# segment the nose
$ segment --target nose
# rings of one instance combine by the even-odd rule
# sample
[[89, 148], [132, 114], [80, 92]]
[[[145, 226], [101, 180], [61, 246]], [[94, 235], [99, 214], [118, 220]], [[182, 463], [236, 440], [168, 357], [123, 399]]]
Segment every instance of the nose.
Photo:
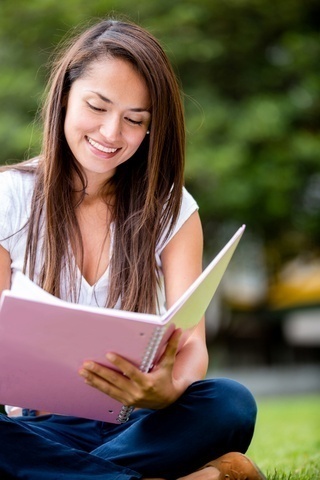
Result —
[[116, 115], [106, 115], [106, 116], [101, 124], [100, 128], [100, 132], [106, 140], [107, 141], [112, 142], [118, 139], [121, 134], [121, 119]]

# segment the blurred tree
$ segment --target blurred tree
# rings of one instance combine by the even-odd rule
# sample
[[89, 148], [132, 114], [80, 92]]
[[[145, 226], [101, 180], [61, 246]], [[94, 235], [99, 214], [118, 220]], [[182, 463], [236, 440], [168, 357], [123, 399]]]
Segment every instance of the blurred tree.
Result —
[[319, 29], [320, 5], [317, 0], [279, 0], [272, 4], [266, 0], [165, 0], [159, 2], [140, 1], [70, 0], [66, 3], [52, 0], [0, 0], [0, 99], [2, 108], [0, 114], [1, 162], [27, 156], [38, 150], [40, 135], [38, 127], [33, 121], [42, 94], [46, 71], [43, 67], [55, 46], [70, 29], [92, 17], [104, 16], [113, 11], [126, 15], [151, 30], [162, 42], [173, 62], [184, 88], [188, 133], [188, 154], [186, 182], [200, 203], [208, 249], [214, 248], [217, 229], [223, 234], [225, 225], [247, 223], [249, 231], [266, 245], [271, 271], [301, 250], [318, 249], [320, 239], [320, 180], [319, 173], [320, 71], [319, 62], [320, 46]]
[[[320, 238], [320, 198], [315, 194], [318, 181], [320, 142], [319, 134], [320, 110], [319, 93], [320, 89], [318, 56], [320, 52], [319, 31], [320, 4], [312, 0], [280, 0], [273, 5], [263, 0], [218, 0], [214, 2], [202, 0], [198, 2], [177, 2], [174, 7], [164, 15], [168, 18], [167, 29], [174, 37], [170, 42], [188, 98], [186, 102], [189, 133], [187, 177], [200, 202], [207, 234], [228, 220], [247, 223], [250, 229], [265, 240], [268, 250], [277, 254], [268, 257], [277, 264], [301, 249], [318, 248]], [[193, 104], [192, 97], [200, 106]]]

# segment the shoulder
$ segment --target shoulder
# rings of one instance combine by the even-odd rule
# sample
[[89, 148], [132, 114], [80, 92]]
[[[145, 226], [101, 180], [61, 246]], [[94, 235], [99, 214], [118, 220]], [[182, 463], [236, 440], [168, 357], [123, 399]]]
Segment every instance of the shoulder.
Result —
[[0, 172], [0, 238], [2, 246], [9, 251], [12, 240], [12, 235], [20, 230], [23, 225], [25, 225], [28, 220], [30, 215], [31, 201], [34, 189], [35, 179], [35, 174], [29, 172], [21, 171], [15, 169], [11, 169]]
[[178, 221], [183, 221], [183, 218], [189, 218], [190, 215], [195, 211], [199, 209], [199, 207], [196, 201], [193, 196], [189, 193], [185, 187], [183, 187], [182, 192], [182, 197], [181, 202], [180, 213], [178, 219]]
[[[31, 191], [33, 191], [35, 180], [35, 172], [30, 171], [26, 171], [15, 169], [9, 169], [0, 172], [0, 197], [1, 201], [4, 197], [13, 196], [17, 200], [24, 201], [24, 197], [30, 194]], [[1, 202], [0, 207], [1, 209]]]
[[199, 207], [196, 201], [192, 195], [188, 191], [184, 186], [181, 195], [181, 201], [179, 214], [177, 219], [168, 236], [168, 230], [165, 231], [161, 237], [158, 243], [157, 253], [160, 254], [165, 247], [170, 241], [174, 235], [178, 232], [185, 223], [191, 216], [193, 213], [199, 209]]

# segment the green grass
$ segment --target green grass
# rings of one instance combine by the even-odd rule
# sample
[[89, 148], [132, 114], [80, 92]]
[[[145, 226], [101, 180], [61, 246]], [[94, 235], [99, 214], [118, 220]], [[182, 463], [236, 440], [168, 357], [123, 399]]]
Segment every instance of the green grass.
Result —
[[249, 457], [257, 463], [269, 480], [320, 480], [320, 394], [316, 396], [298, 396], [257, 399], [259, 410], [255, 434], [251, 445], [247, 453]]
[[255, 435], [247, 455], [258, 464], [269, 480], [320, 480], [320, 394], [311, 396], [298, 396], [257, 399], [259, 409]]

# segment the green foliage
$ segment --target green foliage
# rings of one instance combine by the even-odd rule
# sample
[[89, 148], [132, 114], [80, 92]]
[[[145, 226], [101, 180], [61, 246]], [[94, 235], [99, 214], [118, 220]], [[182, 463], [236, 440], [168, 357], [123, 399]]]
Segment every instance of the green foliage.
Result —
[[320, 238], [319, 153], [320, 149], [319, 126], [320, 102], [319, 61], [320, 47], [318, 22], [320, 7], [318, 0], [280, 0], [271, 4], [266, 0], [164, 0], [160, 2], [119, 0], [102, 0], [57, 2], [53, 0], [2, 0], [0, 8], [0, 96], [1, 106], [0, 117], [1, 163], [25, 157], [39, 151], [41, 133], [33, 120], [39, 107], [47, 72], [45, 67], [52, 51], [69, 30], [84, 22], [112, 13], [125, 15], [148, 28], [161, 40], [181, 79], [184, 91], [188, 133], [186, 183], [199, 202], [207, 239], [213, 237], [221, 225], [247, 223], [250, 231], [264, 242], [267, 249], [276, 250], [282, 262], [289, 255], [318, 247]]

